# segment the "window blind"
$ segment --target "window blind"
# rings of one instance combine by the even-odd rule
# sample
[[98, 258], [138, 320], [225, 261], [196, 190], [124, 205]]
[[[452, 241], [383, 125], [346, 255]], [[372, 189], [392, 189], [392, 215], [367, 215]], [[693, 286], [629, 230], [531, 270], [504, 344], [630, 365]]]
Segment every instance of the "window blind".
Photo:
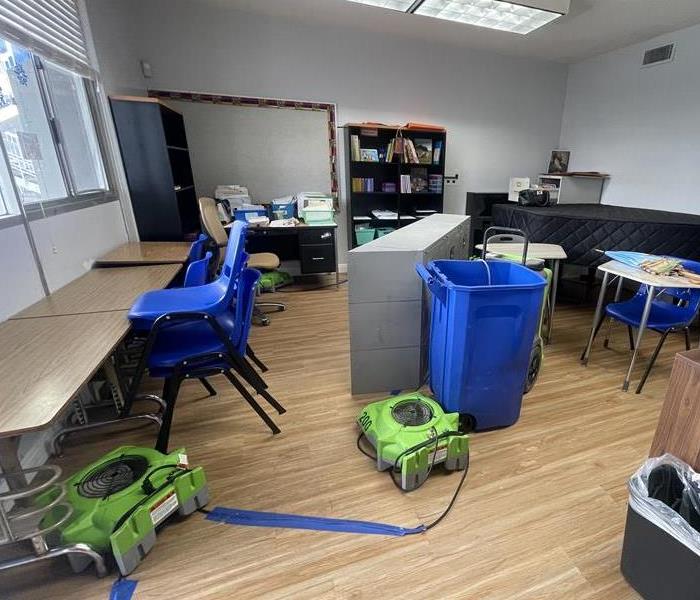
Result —
[[0, 0], [0, 36], [15, 42], [45, 57], [85, 76], [92, 77], [93, 73], [90, 63], [79, 8], [76, 0]]

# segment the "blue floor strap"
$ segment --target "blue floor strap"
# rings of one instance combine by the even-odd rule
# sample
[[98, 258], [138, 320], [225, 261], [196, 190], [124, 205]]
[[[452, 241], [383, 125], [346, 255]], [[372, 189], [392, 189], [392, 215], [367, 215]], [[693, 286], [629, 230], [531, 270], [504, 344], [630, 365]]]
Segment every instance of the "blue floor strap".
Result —
[[217, 507], [206, 515], [207, 520], [239, 525], [265, 527], [274, 527], [365, 534], [371, 534], [391, 536], [401, 536], [422, 533], [426, 530], [424, 525], [413, 528], [407, 528], [386, 524], [363, 521], [317, 517], [301, 515], [255, 511]]
[[136, 580], [132, 580], [120, 577], [113, 584], [110, 593], [110, 600], [131, 600], [138, 582]]

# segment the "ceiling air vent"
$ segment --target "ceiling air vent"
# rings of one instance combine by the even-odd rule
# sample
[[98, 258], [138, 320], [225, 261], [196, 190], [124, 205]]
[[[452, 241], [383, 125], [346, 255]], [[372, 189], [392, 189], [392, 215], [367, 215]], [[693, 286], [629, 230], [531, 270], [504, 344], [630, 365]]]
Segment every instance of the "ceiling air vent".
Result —
[[643, 67], [661, 64], [670, 62], [673, 60], [675, 52], [675, 44], [665, 45], [645, 51], [642, 65]]

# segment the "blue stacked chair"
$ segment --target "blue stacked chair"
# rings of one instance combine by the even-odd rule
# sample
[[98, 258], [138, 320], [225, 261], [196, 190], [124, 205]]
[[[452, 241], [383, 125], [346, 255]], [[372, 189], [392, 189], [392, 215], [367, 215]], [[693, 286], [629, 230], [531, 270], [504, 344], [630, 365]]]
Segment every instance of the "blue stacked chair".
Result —
[[246, 359], [246, 354], [263, 370], [267, 369], [251, 351], [248, 342], [256, 285], [260, 275], [257, 271], [244, 268], [247, 254], [243, 251], [246, 226], [243, 222], [233, 226], [220, 276], [211, 283], [198, 286], [147, 292], [135, 302], [129, 314], [133, 326], [136, 330], [147, 333], [146, 343], [126, 398], [124, 413], [129, 414], [136, 393], [147, 368], [150, 376], [164, 378], [163, 399], [166, 406], [156, 448], [166, 452], [175, 403], [180, 385], [184, 379], [197, 378], [209, 389], [206, 377], [216, 374], [223, 374], [264, 421], [275, 435], [281, 431], [262, 409], [236, 375], [240, 376], [280, 414], [286, 411], [267, 390], [267, 385]]

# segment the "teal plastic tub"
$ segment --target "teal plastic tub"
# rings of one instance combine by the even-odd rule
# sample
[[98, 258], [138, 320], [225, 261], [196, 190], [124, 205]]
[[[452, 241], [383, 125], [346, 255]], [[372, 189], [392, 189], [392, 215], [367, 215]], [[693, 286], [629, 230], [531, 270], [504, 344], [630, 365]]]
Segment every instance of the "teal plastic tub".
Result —
[[377, 228], [377, 238], [382, 237], [391, 233], [396, 229], [392, 227], [386, 227], [384, 228]]
[[373, 228], [359, 228], [355, 230], [356, 241], [358, 245], [361, 245], [372, 241], [375, 237], [376, 230]]

